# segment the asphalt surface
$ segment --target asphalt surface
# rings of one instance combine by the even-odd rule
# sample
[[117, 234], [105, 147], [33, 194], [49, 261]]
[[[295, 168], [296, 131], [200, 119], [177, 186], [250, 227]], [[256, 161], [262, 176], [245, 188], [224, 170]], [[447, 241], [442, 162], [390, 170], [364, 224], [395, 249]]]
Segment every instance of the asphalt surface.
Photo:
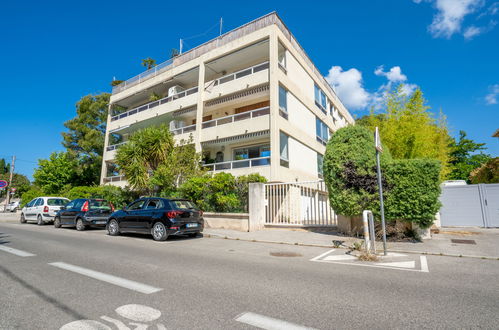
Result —
[[[69, 228], [56, 229], [51, 226], [0, 223], [0, 329], [89, 329], [89, 324], [100, 325], [100, 329], [146, 329], [146, 324], [152, 329], [256, 329], [252, 324], [269, 329], [290, 329], [293, 325], [318, 329], [389, 328], [499, 328], [499, 261], [431, 256], [427, 256], [429, 272], [357, 266], [343, 263], [314, 262], [309, 260], [329, 251], [323, 248], [236, 241], [214, 238], [170, 238], [165, 242], [154, 242], [149, 236], [133, 235], [110, 237], [102, 230], [77, 231]], [[137, 291], [130, 282], [158, 290], [150, 294]], [[82, 270], [85, 274], [64, 269], [58, 263]], [[104, 279], [117, 282], [116, 276], [123, 286], [109, 283]], [[95, 320], [87, 323], [71, 323], [78, 320]], [[27, 252], [29, 256], [20, 256], [18, 251]], [[148, 313], [145, 306], [154, 312]]]

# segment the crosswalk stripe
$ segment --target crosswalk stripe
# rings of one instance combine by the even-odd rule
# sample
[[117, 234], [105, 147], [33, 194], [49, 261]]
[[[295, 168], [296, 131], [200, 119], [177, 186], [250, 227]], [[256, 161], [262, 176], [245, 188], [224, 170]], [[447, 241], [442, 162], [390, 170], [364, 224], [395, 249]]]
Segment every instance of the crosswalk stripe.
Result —
[[157, 292], [163, 289], [150, 286], [145, 284], [122, 278], [112, 275], [96, 271], [73, 265], [62, 262], [52, 262], [54, 263], [49, 263], [49, 265], [73, 272], [96, 279], [105, 282], [118, 286], [142, 293], [149, 294]]
[[35, 256], [37, 255], [24, 251], [20, 250], [5, 246], [0, 245], [0, 250], [6, 252], [19, 256], [24, 257], [28, 257]]
[[235, 320], [239, 322], [263, 329], [270, 330], [314, 330], [314, 328], [306, 327], [281, 320], [258, 314], [249, 312], [246, 312], [237, 317]]

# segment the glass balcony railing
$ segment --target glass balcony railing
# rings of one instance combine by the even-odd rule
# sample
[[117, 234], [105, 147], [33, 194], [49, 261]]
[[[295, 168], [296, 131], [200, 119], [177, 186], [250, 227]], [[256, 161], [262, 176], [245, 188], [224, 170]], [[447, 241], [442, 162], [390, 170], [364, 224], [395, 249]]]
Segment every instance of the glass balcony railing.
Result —
[[206, 121], [202, 123], [202, 129], [219, 126], [239, 121], [258, 117], [270, 114], [270, 107], [267, 106], [250, 111], [237, 114], [223, 117], [212, 120]]
[[[239, 79], [252, 74], [265, 70], [269, 68], [269, 62], [267, 61], [239, 71], [232, 73], [217, 79], [213, 81], [213, 86], [217, 86], [234, 80]], [[211, 81], [208, 85], [212, 84], [212, 82]]]
[[116, 144], [107, 146], [106, 151], [112, 151], [117, 149], [124, 144], [128, 142], [126, 141], [124, 142], [123, 142]]
[[125, 176], [123, 175], [118, 175], [114, 176], [109, 176], [104, 178], [103, 181], [106, 182], [112, 182], [123, 181], [125, 180]]
[[209, 164], [205, 164], [202, 166], [206, 168], [210, 171], [233, 170], [231, 169], [248, 168], [262, 166], [270, 165], [270, 157], [260, 157], [256, 158], [238, 160], [223, 162]]
[[198, 92], [198, 87], [194, 87], [189, 89], [188, 89], [179, 93], [163, 98], [132, 109], [117, 115], [111, 117], [111, 121], [113, 121], [127, 117], [138, 113], [158, 106], [184, 97]]
[[196, 130], [196, 125], [194, 124], [195, 125], [191, 125], [183, 127], [176, 129], [170, 130], [170, 132], [174, 135], [179, 135], [185, 133], [192, 132]]

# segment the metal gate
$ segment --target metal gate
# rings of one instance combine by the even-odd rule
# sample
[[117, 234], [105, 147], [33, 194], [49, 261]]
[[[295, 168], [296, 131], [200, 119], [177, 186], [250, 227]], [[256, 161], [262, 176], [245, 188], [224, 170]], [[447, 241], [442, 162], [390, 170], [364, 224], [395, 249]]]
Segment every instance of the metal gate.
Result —
[[284, 183], [271, 183], [265, 184], [265, 204], [266, 208], [265, 225], [286, 225], [311, 227], [324, 226], [337, 226], [337, 221], [336, 216], [330, 205], [327, 189], [323, 180], [319, 181]]
[[442, 226], [468, 226], [491, 227], [499, 227], [499, 184], [478, 184], [476, 185], [450, 186], [442, 187], [442, 192], [440, 199], [442, 206], [440, 211], [441, 223]]

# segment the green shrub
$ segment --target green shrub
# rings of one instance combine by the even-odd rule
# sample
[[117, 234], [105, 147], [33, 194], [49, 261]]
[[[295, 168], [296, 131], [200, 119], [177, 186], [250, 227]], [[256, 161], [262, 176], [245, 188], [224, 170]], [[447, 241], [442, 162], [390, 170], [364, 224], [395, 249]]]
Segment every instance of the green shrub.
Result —
[[427, 159], [404, 159], [402, 160], [395, 160], [385, 166], [384, 172], [390, 191], [386, 194], [385, 203], [385, 212], [387, 220], [403, 220], [413, 222], [424, 228], [431, 226], [435, 216], [441, 205], [439, 201], [440, 192], [439, 175], [441, 168], [439, 161]]
[[129, 190], [114, 186], [110, 185], [106, 185], [102, 186], [82, 186], [74, 187], [62, 194], [71, 200], [79, 198], [100, 198], [105, 199], [111, 202], [116, 208], [120, 208], [125, 204], [127, 204], [131, 202], [135, 199], [139, 197], [137, 194]]
[[[376, 160], [373, 135], [367, 128], [360, 126], [348, 126], [338, 130], [331, 138], [327, 146], [324, 158], [323, 169], [324, 178], [329, 191], [329, 195], [332, 207], [336, 213], [347, 216], [354, 216], [362, 214], [362, 211], [367, 209], [371, 210], [375, 213], [379, 211], [379, 196], [377, 187]], [[386, 147], [384, 151], [381, 155], [381, 160], [382, 166], [392, 159]], [[386, 182], [382, 182], [386, 189]]]
[[212, 212], [244, 212], [247, 210], [248, 198], [248, 187], [250, 182], [266, 182], [265, 178], [258, 174], [252, 174], [245, 176], [235, 177], [229, 173], [221, 172], [214, 175], [208, 174], [201, 176], [191, 178], [181, 185], [178, 191], [178, 196], [184, 198], [190, 199], [199, 206], [202, 210]]
[[32, 187], [21, 195], [21, 208], [25, 206], [26, 204], [32, 200], [37, 197], [44, 196], [46, 196], [39, 187], [35, 186], [32, 186]]

